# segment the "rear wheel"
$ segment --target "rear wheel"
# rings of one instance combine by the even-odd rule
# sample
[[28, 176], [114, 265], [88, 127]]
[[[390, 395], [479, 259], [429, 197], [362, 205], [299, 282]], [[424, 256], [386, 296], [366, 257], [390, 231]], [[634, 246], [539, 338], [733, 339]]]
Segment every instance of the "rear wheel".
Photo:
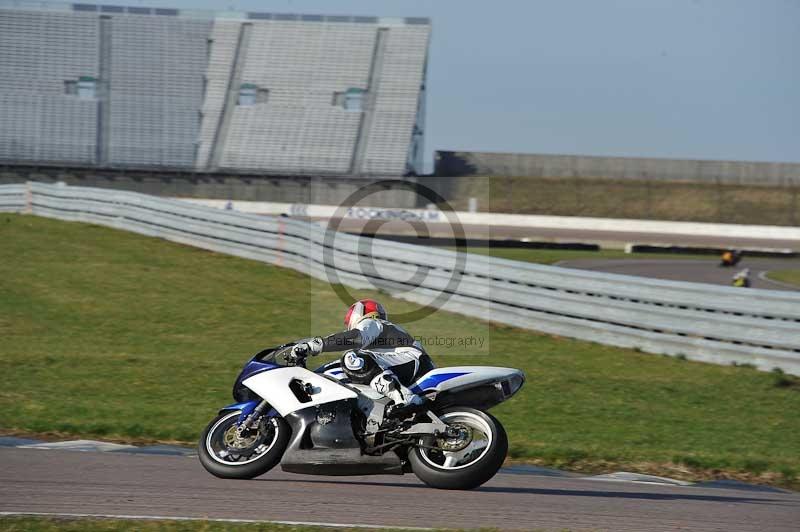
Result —
[[459, 489], [464, 490], [476, 488], [489, 480], [496, 474], [506, 457], [508, 449], [508, 440], [504, 429], [498, 420], [489, 414], [475, 409], [463, 407], [455, 407], [444, 410], [438, 417], [453, 429], [451, 437], [436, 438], [433, 448], [422, 446], [413, 448], [408, 455], [412, 470], [418, 478], [431, 487], [443, 489]]
[[207, 471], [220, 478], [239, 479], [249, 479], [264, 474], [275, 466], [280, 460], [288, 444], [291, 432], [287, 423], [280, 417], [263, 417], [255, 428], [242, 431], [238, 430], [238, 421], [241, 411], [228, 411], [219, 415], [207, 426], [201, 437], [198, 448], [200, 461]]

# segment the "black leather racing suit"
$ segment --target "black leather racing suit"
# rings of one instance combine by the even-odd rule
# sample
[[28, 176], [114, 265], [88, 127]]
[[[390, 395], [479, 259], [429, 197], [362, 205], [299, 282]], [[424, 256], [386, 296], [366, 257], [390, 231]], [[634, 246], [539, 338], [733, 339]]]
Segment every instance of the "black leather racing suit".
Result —
[[352, 382], [369, 385], [378, 392], [393, 399], [396, 404], [415, 404], [422, 400], [407, 388], [418, 377], [434, 368], [432, 361], [420, 343], [413, 338], [405, 329], [386, 320], [367, 318], [358, 323], [354, 329], [331, 335], [323, 339], [322, 352], [331, 352], [346, 351], [341, 360], [342, 369]]

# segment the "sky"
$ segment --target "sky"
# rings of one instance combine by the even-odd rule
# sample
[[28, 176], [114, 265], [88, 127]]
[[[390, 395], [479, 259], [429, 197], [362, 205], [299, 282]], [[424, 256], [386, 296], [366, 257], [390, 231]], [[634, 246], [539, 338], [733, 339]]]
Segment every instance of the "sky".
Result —
[[433, 150], [457, 150], [800, 162], [800, 0], [203, 0], [111, 0], [101, 3], [224, 10], [387, 16], [426, 16], [432, 18], [433, 32], [430, 48], [425, 142], [429, 169]]

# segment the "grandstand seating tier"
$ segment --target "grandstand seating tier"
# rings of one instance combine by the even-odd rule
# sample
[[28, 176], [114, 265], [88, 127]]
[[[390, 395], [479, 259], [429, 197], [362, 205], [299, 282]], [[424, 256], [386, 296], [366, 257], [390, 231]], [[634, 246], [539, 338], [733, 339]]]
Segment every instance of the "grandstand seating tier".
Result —
[[408, 170], [409, 154], [424, 78], [430, 27], [424, 19], [388, 20], [371, 17], [288, 16], [263, 14], [238, 17], [201, 16], [197, 11], [158, 10], [0, 0], [0, 160], [77, 163], [120, 166], [185, 167], [197, 170], [236, 169], [281, 173], [316, 173], [401, 175]]

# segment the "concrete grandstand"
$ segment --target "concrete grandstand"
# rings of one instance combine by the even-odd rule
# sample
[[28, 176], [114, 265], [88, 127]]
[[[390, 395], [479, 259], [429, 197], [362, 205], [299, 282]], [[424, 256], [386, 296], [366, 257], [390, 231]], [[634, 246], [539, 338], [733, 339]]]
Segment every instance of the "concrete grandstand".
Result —
[[402, 175], [422, 171], [424, 91], [430, 23], [424, 18], [391, 18], [227, 12], [219, 15], [205, 11], [0, 0], [0, 117], [0, 161], [143, 168], [175, 168], [195, 172], [239, 171], [270, 174]]

